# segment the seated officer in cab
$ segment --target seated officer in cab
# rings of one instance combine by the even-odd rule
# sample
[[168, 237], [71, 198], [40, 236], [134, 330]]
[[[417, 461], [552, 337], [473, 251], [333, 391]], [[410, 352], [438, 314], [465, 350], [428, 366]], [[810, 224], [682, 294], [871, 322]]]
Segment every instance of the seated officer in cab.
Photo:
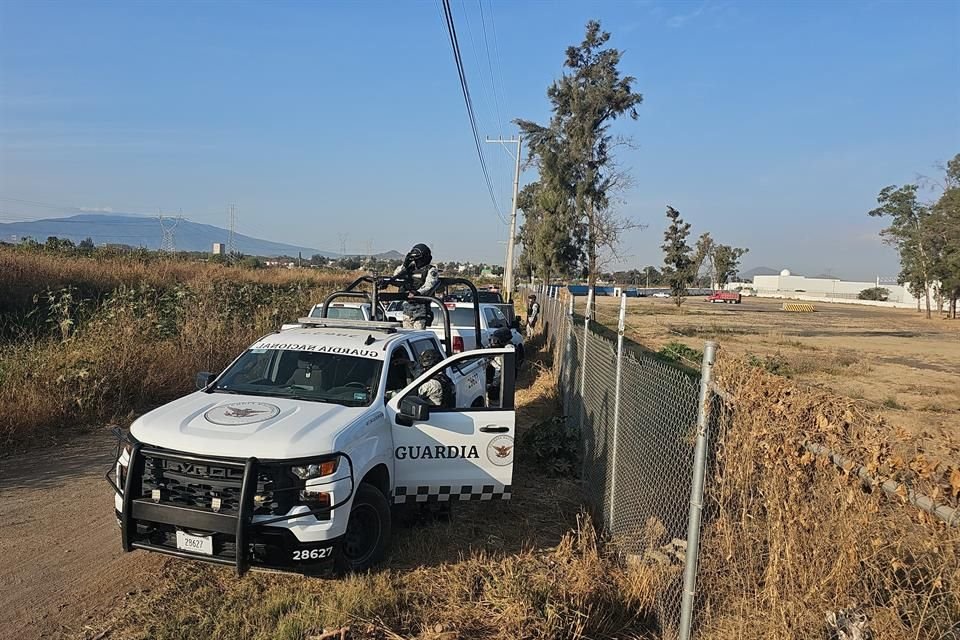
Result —
[[[444, 408], [455, 408], [455, 388], [452, 381], [442, 369], [418, 387], [417, 394], [433, 406]], [[421, 372], [425, 372], [443, 360], [441, 354], [436, 349], [429, 349], [420, 354], [419, 363]]]

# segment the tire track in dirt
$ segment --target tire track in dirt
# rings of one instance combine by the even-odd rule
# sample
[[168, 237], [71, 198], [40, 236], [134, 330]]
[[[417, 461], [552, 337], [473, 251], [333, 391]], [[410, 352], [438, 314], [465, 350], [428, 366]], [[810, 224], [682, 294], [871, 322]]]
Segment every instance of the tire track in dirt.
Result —
[[109, 433], [101, 431], [56, 447], [35, 450], [0, 459], [0, 588], [0, 638], [34, 639], [83, 636], [87, 622], [131, 594], [150, 589], [162, 558], [145, 554], [124, 554], [120, 548], [120, 537], [112, 506], [112, 490], [102, 476], [113, 460], [113, 440]]

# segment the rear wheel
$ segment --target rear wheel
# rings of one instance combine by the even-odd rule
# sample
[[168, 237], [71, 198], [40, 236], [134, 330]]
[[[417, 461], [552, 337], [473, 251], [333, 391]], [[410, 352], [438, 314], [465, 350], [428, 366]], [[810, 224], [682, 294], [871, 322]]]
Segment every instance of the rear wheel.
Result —
[[390, 505], [381, 491], [371, 484], [362, 482], [359, 486], [351, 508], [349, 520], [338, 555], [337, 569], [342, 572], [362, 572], [372, 567], [383, 559], [390, 539], [392, 527]]

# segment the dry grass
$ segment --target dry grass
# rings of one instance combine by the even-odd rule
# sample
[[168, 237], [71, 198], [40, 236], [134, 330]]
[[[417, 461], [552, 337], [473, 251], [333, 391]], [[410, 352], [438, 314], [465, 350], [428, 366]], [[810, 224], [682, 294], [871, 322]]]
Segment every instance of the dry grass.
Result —
[[897, 478], [943, 502], [956, 502], [960, 482], [955, 469], [930, 462], [919, 452], [908, 458], [909, 438], [897, 442], [880, 416], [869, 414], [853, 402], [826, 392], [814, 393], [750, 365], [733, 359], [720, 362], [717, 371], [719, 382], [733, 397], [721, 421], [713, 482], [708, 483], [710, 518], [705, 528], [700, 586], [704, 606], [701, 616], [701, 638], [823, 638], [825, 613], [852, 606], [864, 607], [877, 640], [908, 638], [938, 640], [960, 635], [960, 530], [944, 525], [902, 501], [891, 500], [878, 490], [870, 491], [828, 462], [805, 451], [798, 443], [804, 439], [827, 446], [865, 464], [877, 476]]
[[[420, 566], [406, 570], [386, 569], [335, 581], [260, 574], [237, 579], [227, 571], [176, 562], [166, 562], [159, 578], [160, 588], [131, 599], [115, 619], [107, 623], [111, 638], [175, 639], [260, 638], [299, 640], [320, 634], [323, 630], [352, 625], [354, 639], [414, 638], [435, 640], [459, 638], [516, 639], [643, 637], [649, 623], [643, 613], [649, 610], [658, 586], [651, 575], [642, 569], [622, 566], [602, 550], [589, 520], [584, 518], [576, 529], [564, 535], [556, 546], [548, 549], [526, 549], [510, 554], [473, 551], [454, 561]], [[454, 531], [426, 531], [434, 535], [458, 533]]]
[[[718, 340], [726, 354], [753, 359], [756, 365], [800, 383], [813, 391], [828, 390], [842, 396], [858, 398], [863, 405], [886, 416], [890, 431], [907, 430], [929, 455], [960, 459], [960, 432], [955, 428], [960, 411], [960, 386], [956, 381], [960, 356], [960, 322], [938, 319], [928, 321], [912, 310], [819, 303], [815, 314], [794, 314], [781, 311], [782, 301], [749, 297], [740, 305], [711, 305], [691, 297], [679, 312], [668, 300], [628, 299], [627, 335], [655, 351], [674, 341], [702, 351], [706, 339]], [[598, 298], [600, 320], [609, 327], [616, 327], [616, 299]]]
[[336, 280], [318, 274], [280, 270], [249, 271], [236, 268], [159, 259], [146, 264], [118, 258], [112, 260], [54, 256], [0, 248], [0, 300], [4, 300], [8, 339], [0, 356], [0, 405], [5, 406], [5, 418], [0, 424], [0, 449], [8, 451], [47, 438], [56, 438], [109, 421], [120, 420], [174, 398], [193, 388], [193, 375], [200, 370], [218, 371], [256, 338], [303, 312], [332, 288]]

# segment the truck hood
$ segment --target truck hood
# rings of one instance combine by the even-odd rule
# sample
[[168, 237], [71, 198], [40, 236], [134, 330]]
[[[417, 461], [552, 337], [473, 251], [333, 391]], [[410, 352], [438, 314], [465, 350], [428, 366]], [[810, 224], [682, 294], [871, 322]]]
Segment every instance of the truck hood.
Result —
[[259, 396], [195, 392], [143, 415], [130, 426], [132, 435], [144, 443], [164, 448], [203, 455], [245, 458], [284, 459], [333, 453], [337, 436], [372, 408], [368, 407], [347, 407], [335, 404]]

